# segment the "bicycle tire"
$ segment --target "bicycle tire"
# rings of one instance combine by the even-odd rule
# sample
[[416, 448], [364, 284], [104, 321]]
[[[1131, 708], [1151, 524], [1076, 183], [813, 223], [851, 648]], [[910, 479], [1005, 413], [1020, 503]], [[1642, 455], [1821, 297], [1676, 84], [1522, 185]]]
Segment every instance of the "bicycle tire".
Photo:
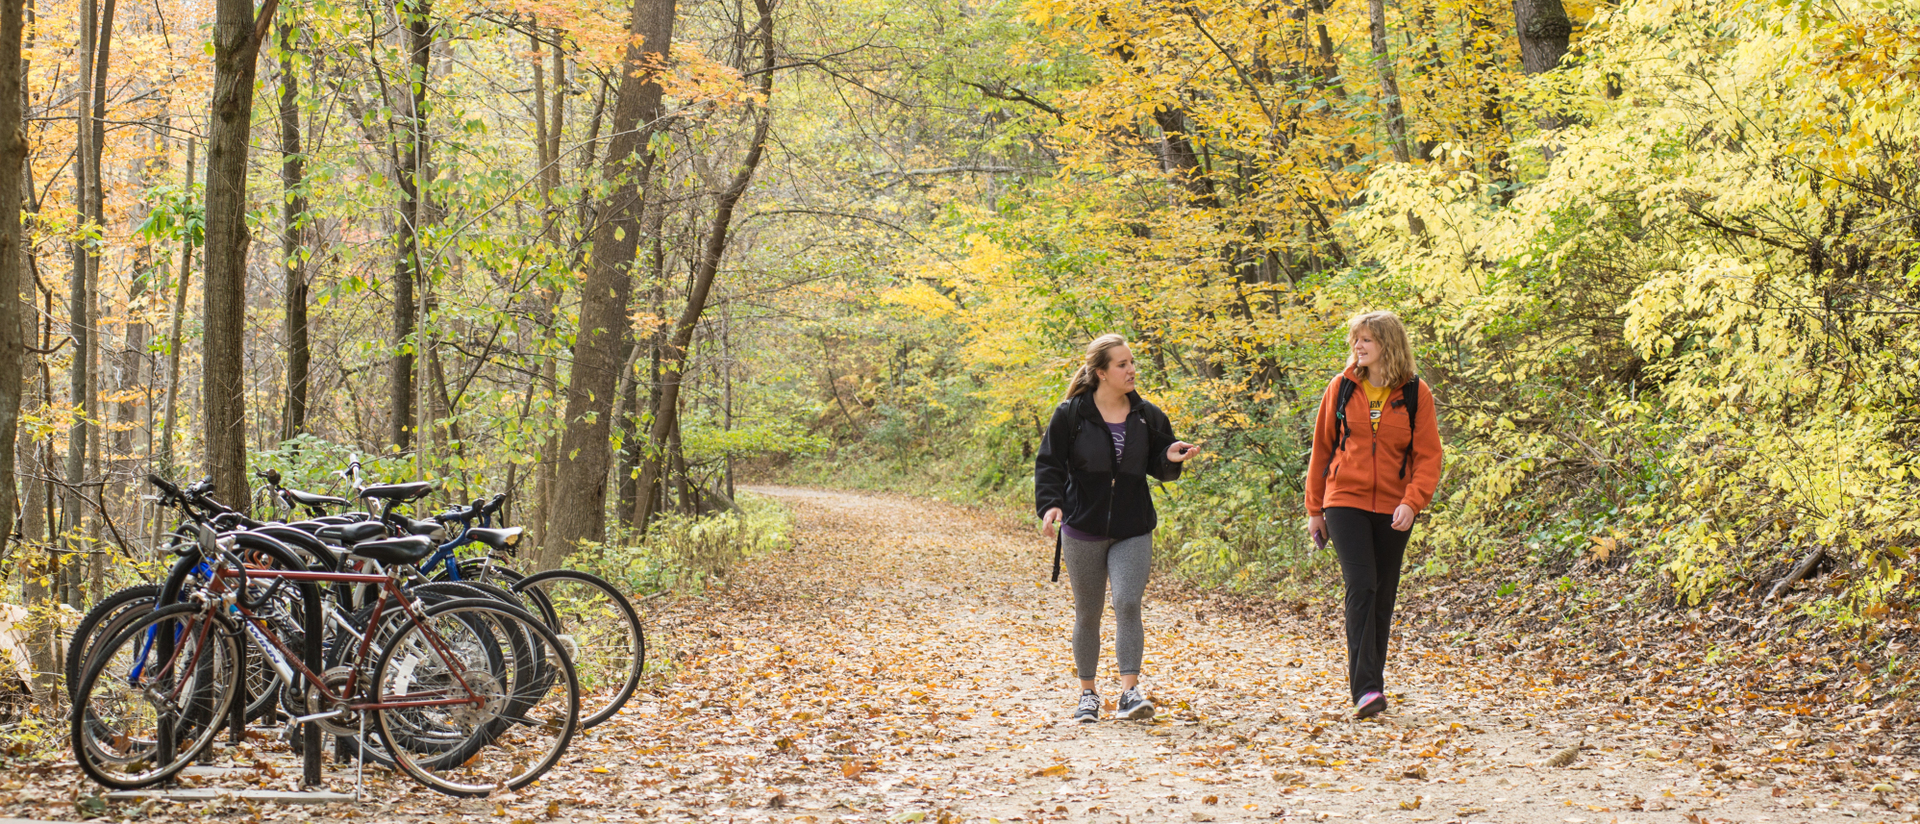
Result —
[[538, 573], [521, 579], [512, 588], [544, 607], [538, 612], [566, 647], [582, 686], [582, 729], [592, 728], [617, 714], [633, 696], [644, 670], [646, 646], [642, 624], [632, 603], [610, 583], [599, 577], [582, 571], [561, 569]]
[[[520, 789], [542, 777], [565, 753], [579, 722], [579, 692], [573, 668], [554, 633], [528, 611], [491, 599], [461, 599], [430, 606], [422, 617], [426, 623], [411, 621], [385, 648], [373, 676], [374, 694], [384, 701], [401, 701], [456, 691], [424, 689], [415, 693], [415, 685], [463, 683], [491, 700], [483, 706], [447, 708], [403, 707], [373, 710], [383, 738], [397, 742], [422, 725], [421, 716], [430, 716], [434, 724], [466, 734], [460, 747], [423, 757], [402, 746], [393, 748], [394, 766], [424, 786], [455, 797], [481, 797], [496, 791]], [[447, 639], [442, 627], [462, 636], [484, 621], [518, 628], [507, 637], [523, 634], [538, 641], [512, 666], [513, 685], [474, 683], [481, 668], [445, 659], [437, 650], [458, 650], [471, 646]], [[545, 694], [527, 695], [527, 685], [539, 681], [538, 668], [527, 656], [539, 656], [559, 675]], [[505, 739], [499, 755], [487, 754]]]
[[[498, 601], [524, 609], [519, 596], [494, 586], [470, 581], [443, 581], [420, 584], [407, 588], [407, 593], [423, 608], [463, 598], [481, 598]], [[406, 614], [396, 607], [383, 616], [382, 626], [372, 629], [375, 637], [368, 655], [369, 660], [378, 661], [384, 647], [406, 624]], [[326, 647], [324, 665], [329, 669], [346, 663], [347, 656], [358, 652], [359, 640], [348, 635], [344, 644], [331, 643]], [[375, 739], [367, 744], [365, 756], [368, 761], [391, 767], [393, 760], [375, 728]], [[358, 633], [367, 633], [372, 606], [370, 602], [345, 617]], [[343, 736], [339, 746], [342, 757], [352, 757], [360, 747], [358, 736]], [[285, 695], [284, 705], [293, 713], [299, 710], [289, 690]]]
[[140, 584], [121, 589], [104, 597], [90, 609], [73, 631], [64, 658], [63, 666], [69, 701], [74, 699], [86, 663], [89, 659], [90, 646], [95, 632], [124, 611], [134, 611], [143, 606], [149, 609], [158, 596], [161, 589], [160, 584]]
[[[238, 678], [238, 639], [233, 626], [199, 604], [177, 604], [160, 608], [125, 626], [88, 665], [70, 715], [70, 745], [81, 770], [97, 783], [118, 790], [136, 789], [165, 781], [192, 762], [219, 734], [235, 693], [233, 686]], [[156, 696], [175, 706], [157, 706]], [[170, 748], [160, 745], [164, 737], [172, 737]]]

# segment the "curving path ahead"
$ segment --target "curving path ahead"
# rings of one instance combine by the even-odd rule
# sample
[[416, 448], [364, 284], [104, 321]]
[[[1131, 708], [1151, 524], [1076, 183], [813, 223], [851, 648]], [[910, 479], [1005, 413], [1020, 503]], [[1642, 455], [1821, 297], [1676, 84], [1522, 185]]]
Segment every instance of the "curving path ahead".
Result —
[[1377, 722], [1352, 723], [1344, 715], [1344, 656], [1335, 604], [1306, 617], [1259, 624], [1163, 590], [1148, 595], [1146, 685], [1163, 713], [1152, 723], [1071, 724], [1070, 600], [1066, 584], [1047, 584], [1051, 547], [1024, 524], [958, 507], [903, 498], [788, 488], [758, 488], [795, 511], [795, 548], [738, 571], [715, 602], [671, 616], [684, 658], [682, 678], [634, 719], [663, 747], [606, 784], [645, 817], [796, 821], [1191, 821], [1318, 820], [1543, 822], [1842, 821], [1907, 819], [1866, 792], [1839, 795], [1775, 789], [1736, 772], [1700, 767], [1667, 746], [1671, 733], [1657, 722], [1570, 690], [1533, 687], [1526, 673], [1461, 667], [1444, 650], [1397, 642], [1390, 675], [1397, 683], [1394, 709]]

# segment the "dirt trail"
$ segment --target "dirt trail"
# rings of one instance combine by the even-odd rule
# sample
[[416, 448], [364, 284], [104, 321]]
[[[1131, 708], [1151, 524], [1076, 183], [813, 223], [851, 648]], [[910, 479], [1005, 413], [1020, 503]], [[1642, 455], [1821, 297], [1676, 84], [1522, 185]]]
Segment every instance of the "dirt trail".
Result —
[[646, 763], [681, 764], [677, 777], [642, 764], [642, 785], [625, 789], [648, 814], [737, 820], [972, 820], [1169, 821], [1314, 820], [1552, 822], [1905, 820], [1868, 791], [1840, 794], [1776, 788], [1734, 769], [1703, 768], [1662, 747], [1670, 732], [1638, 713], [1530, 683], [1524, 672], [1464, 669], [1439, 650], [1398, 642], [1390, 663], [1395, 707], [1382, 719], [1357, 724], [1346, 718], [1337, 605], [1283, 624], [1256, 624], [1159, 591], [1148, 595], [1145, 684], [1163, 713], [1151, 723], [1073, 724], [1069, 589], [1046, 583], [1048, 548], [1027, 526], [936, 503], [838, 492], [765, 488], [796, 512], [795, 548], [742, 569], [710, 608], [675, 615], [680, 645], [707, 638], [670, 695], [641, 709], [693, 742], [728, 728], [721, 750], [680, 750]]
[[[1796, 822], [1912, 820], [1865, 787], [1844, 788], [1753, 765], [1819, 762], [1762, 740], [1724, 742], [1752, 757], [1699, 756], [1685, 719], [1535, 683], [1527, 671], [1462, 666], [1445, 650], [1398, 638], [1388, 664], [1393, 708], [1378, 720], [1348, 721], [1337, 603], [1322, 604], [1299, 618], [1248, 619], [1159, 588], [1148, 593], [1144, 684], [1162, 712], [1152, 722], [1071, 723], [1070, 597], [1066, 583], [1047, 583], [1050, 548], [1027, 525], [953, 506], [901, 498], [786, 488], [759, 488], [793, 509], [794, 548], [747, 564], [707, 596], [659, 606], [648, 616], [650, 637], [673, 668], [614, 721], [580, 737], [570, 760], [535, 787], [507, 797], [455, 803], [390, 776], [373, 776], [371, 805], [279, 808], [225, 801], [204, 810], [162, 805], [143, 812], [201, 820], [614, 821], [1107, 821], [1650, 822]], [[74, 818], [70, 790], [48, 790], [41, 815], [17, 793], [0, 814]], [[261, 774], [248, 783], [284, 789], [293, 776]], [[1112, 663], [1110, 618], [1104, 670]]]

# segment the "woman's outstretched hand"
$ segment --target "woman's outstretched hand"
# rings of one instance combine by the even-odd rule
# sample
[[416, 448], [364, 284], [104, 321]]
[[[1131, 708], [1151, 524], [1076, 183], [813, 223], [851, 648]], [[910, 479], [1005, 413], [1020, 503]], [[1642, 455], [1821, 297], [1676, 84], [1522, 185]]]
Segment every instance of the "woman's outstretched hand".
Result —
[[1168, 447], [1166, 454], [1166, 459], [1172, 462], [1181, 463], [1196, 455], [1200, 450], [1200, 446], [1182, 441], [1177, 441]]
[[1043, 516], [1041, 530], [1046, 537], [1055, 537], [1064, 514], [1061, 508], [1055, 507], [1048, 510]]

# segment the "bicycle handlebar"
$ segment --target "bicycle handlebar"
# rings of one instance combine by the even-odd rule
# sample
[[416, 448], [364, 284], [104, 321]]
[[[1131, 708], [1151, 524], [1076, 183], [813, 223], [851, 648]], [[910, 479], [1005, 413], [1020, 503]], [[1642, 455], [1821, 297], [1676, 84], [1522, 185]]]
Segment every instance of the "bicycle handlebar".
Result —
[[489, 500], [475, 499], [467, 508], [453, 508], [432, 517], [443, 524], [452, 523], [467, 523], [475, 519], [490, 517], [500, 509], [507, 497], [507, 493], [498, 493]]

